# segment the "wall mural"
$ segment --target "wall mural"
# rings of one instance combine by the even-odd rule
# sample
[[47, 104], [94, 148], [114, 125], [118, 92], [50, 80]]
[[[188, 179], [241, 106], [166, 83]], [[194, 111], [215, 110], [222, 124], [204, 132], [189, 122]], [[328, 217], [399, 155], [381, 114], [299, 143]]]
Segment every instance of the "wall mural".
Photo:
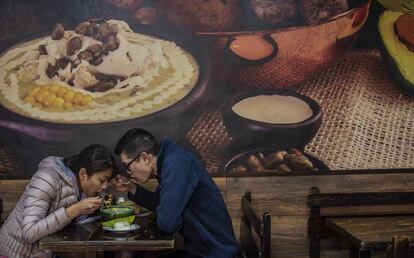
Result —
[[401, 168], [414, 166], [414, 115], [413, 90], [414, 42], [406, 32], [414, 15], [388, 10], [379, 19], [379, 40], [382, 51], [367, 49], [350, 50], [368, 18], [374, 21], [376, 27], [369, 27], [370, 33], [375, 36], [378, 16], [369, 15], [373, 8], [379, 8], [379, 3], [363, 0], [312, 1], [308, 0], [209, 0], [163, 0], [13, 1], [1, 1], [0, 76], [0, 176], [15, 177], [30, 177], [35, 171], [39, 161], [48, 155], [67, 156], [92, 143], [101, 143], [113, 148], [120, 136], [130, 128], [139, 127], [146, 129], [159, 138], [170, 137], [199, 155], [211, 173], [277, 172], [286, 173], [292, 170], [304, 170], [312, 173], [317, 170], [373, 168]]

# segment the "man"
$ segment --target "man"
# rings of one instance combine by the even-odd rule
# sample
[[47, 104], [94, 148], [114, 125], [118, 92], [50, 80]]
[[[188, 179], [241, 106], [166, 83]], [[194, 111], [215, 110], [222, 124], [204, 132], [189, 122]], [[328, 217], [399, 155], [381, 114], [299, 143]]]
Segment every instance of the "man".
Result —
[[[157, 213], [157, 224], [161, 230], [168, 233], [178, 232], [184, 237], [186, 248], [186, 254], [180, 257], [203, 257], [232, 258], [238, 255], [239, 247], [233, 231], [232, 222], [225, 205], [224, 201], [218, 188], [200, 161], [187, 151], [177, 145], [167, 138], [159, 143], [150, 133], [142, 129], [131, 129], [122, 136], [114, 151], [120, 158], [133, 182], [128, 184], [126, 178], [119, 175], [112, 181], [115, 188], [119, 191], [128, 191], [128, 198], [142, 206]], [[146, 183], [152, 175], [158, 178], [159, 186], [155, 193], [146, 190], [136, 183]]]

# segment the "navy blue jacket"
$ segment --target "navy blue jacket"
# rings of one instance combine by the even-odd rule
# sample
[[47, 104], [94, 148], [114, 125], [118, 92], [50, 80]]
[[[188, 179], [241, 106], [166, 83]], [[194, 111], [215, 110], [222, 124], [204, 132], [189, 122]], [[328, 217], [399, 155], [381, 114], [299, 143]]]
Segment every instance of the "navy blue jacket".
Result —
[[239, 248], [233, 229], [232, 222], [225, 205], [224, 201], [218, 188], [200, 161], [187, 151], [180, 147], [167, 138], [161, 142], [161, 148], [157, 158], [158, 180], [160, 185], [155, 193], [138, 186], [135, 195], [129, 194], [129, 198], [144, 207], [157, 213], [157, 223], [161, 230], [168, 233], [179, 232], [185, 240], [186, 249], [189, 253], [203, 257], [232, 258], [238, 254]]

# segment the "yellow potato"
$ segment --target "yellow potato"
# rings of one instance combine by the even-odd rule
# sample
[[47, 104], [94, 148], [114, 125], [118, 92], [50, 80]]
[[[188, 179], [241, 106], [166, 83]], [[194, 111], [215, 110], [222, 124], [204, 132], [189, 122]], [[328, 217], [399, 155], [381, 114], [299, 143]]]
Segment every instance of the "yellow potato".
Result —
[[31, 104], [31, 105], [35, 105], [36, 104], [36, 100], [34, 96], [32, 95], [28, 95], [24, 100], [25, 102]]
[[83, 94], [78, 92], [77, 91], [74, 95], [74, 97], [72, 103], [77, 105], [81, 105], [82, 100], [83, 96]]
[[88, 95], [84, 95], [81, 100], [80, 105], [82, 106], [87, 105], [92, 101], [92, 97]]
[[64, 94], [64, 96], [63, 97], [65, 101], [65, 102], [69, 102], [72, 103], [73, 101], [74, 96], [74, 92], [69, 90]]
[[53, 102], [52, 105], [55, 108], [63, 108], [65, 102], [63, 98], [61, 97], [56, 97]]
[[71, 102], [64, 102], [63, 106], [65, 109], [69, 109], [73, 107], [71, 106], [73, 106]]
[[56, 93], [57, 96], [59, 97], [63, 97], [68, 90], [64, 87], [59, 87], [59, 88]]
[[33, 96], [42, 88], [40, 87], [35, 87], [31, 89], [29, 93], [29, 95]]
[[42, 102], [42, 99], [46, 97], [48, 95], [49, 95], [50, 92], [46, 89], [42, 88], [41, 90], [37, 91], [35, 95], [34, 94], [35, 99], [39, 102]]
[[60, 86], [58, 85], [52, 85], [49, 87], [49, 91], [53, 93], [56, 93], [60, 88]]
[[56, 95], [52, 93], [49, 94], [45, 97], [42, 99], [42, 102], [43, 106], [48, 107], [52, 106], [53, 103], [56, 98]]

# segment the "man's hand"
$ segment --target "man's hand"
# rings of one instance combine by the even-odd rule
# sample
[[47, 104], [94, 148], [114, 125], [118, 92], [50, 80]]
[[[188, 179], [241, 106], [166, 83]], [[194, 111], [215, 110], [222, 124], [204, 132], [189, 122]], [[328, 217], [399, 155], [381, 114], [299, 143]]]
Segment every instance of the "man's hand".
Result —
[[123, 175], [117, 175], [116, 177], [111, 180], [111, 182], [115, 189], [120, 192], [129, 192], [132, 194], [134, 194], [136, 190], [136, 185], [125, 176]]
[[66, 212], [68, 216], [72, 219], [73, 219], [81, 215], [91, 214], [92, 213], [103, 205], [103, 200], [102, 198], [94, 197], [90, 197], [82, 200], [66, 208]]

